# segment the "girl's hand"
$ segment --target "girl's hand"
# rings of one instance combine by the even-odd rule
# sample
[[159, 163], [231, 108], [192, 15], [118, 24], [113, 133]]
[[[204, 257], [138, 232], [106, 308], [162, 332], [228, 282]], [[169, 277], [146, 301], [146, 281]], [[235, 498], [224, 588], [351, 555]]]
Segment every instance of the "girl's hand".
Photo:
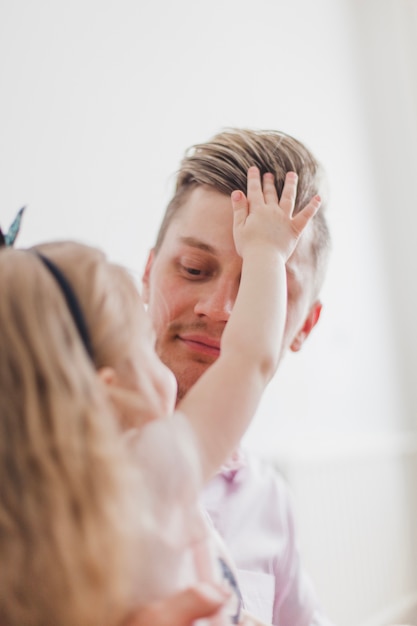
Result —
[[122, 626], [191, 626], [197, 619], [210, 617], [216, 614], [225, 604], [230, 597], [229, 593], [218, 587], [204, 583], [199, 583], [194, 586], [173, 595], [166, 599], [159, 602], [154, 602], [139, 610], [126, 621]]
[[247, 196], [241, 191], [234, 191], [231, 196], [234, 215], [234, 238], [237, 251], [243, 258], [248, 249], [258, 246], [264, 248], [268, 245], [274, 247], [286, 262], [294, 250], [300, 236], [309, 222], [319, 209], [321, 201], [319, 196], [314, 196], [303, 210], [293, 217], [297, 188], [298, 176], [293, 172], [287, 173], [281, 199], [277, 197], [273, 174], [267, 173], [263, 176], [263, 184], [257, 167], [254, 166], [248, 169]]

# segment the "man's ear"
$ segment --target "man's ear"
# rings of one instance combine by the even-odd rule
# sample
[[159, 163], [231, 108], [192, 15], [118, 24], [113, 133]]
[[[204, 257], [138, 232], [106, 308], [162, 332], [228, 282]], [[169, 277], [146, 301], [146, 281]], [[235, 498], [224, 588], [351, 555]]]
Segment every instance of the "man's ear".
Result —
[[322, 304], [320, 301], [316, 301], [311, 307], [302, 327], [298, 332], [290, 346], [291, 351], [296, 352], [300, 350], [304, 342], [307, 338], [312, 330], [315, 326], [319, 320], [322, 308]]
[[150, 274], [153, 263], [155, 256], [154, 249], [151, 249], [149, 253], [144, 272], [142, 278], [142, 298], [145, 304], [149, 304], [150, 284]]
[[105, 366], [107, 367], [101, 367], [101, 368], [97, 370], [97, 374], [100, 379], [104, 382], [105, 385], [112, 386], [116, 384], [117, 382], [117, 377], [114, 368], [109, 367]]

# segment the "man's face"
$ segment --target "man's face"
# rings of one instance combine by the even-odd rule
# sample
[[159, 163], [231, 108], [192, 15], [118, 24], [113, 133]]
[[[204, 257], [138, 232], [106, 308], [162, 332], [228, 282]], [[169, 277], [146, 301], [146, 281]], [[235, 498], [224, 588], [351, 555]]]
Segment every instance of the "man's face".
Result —
[[[234, 246], [232, 226], [233, 221], [231, 200], [228, 196], [206, 186], [199, 186], [191, 191], [168, 228], [158, 254], [151, 252], [143, 278], [143, 295], [155, 328], [157, 338], [156, 349], [161, 359], [175, 374], [178, 384], [178, 396], [180, 399], [204, 372], [219, 357], [221, 335], [231, 314], [239, 288], [242, 261]], [[303, 234], [296, 249], [287, 264], [288, 299], [287, 316], [281, 355], [289, 348], [295, 351], [299, 349], [318, 319], [321, 306], [318, 301], [311, 306], [311, 298], [313, 279], [309, 238], [312, 234], [308, 231]]]

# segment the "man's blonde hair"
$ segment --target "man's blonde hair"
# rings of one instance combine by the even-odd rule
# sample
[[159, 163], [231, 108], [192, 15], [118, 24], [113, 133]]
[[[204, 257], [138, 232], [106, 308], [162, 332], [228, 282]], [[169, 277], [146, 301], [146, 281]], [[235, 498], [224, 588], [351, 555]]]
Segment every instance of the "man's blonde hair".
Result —
[[[294, 213], [300, 211], [315, 194], [324, 196], [322, 168], [311, 152], [298, 140], [280, 131], [268, 130], [227, 129], [206, 142], [191, 147], [186, 153], [181, 163], [177, 176], [174, 195], [167, 208], [156, 239], [155, 252], [157, 253], [163, 242], [166, 233], [172, 220], [179, 214], [188, 195], [196, 186], [207, 185], [226, 195], [230, 195], [235, 188], [246, 192], [248, 168], [253, 165], [257, 166], [262, 174], [269, 172], [275, 176], [275, 184], [279, 198], [282, 192], [286, 173], [292, 170], [298, 174], [298, 187]], [[330, 244], [330, 237], [325, 215], [325, 204], [323, 201], [321, 208], [312, 221], [311, 253], [315, 276], [315, 285], [314, 294], [317, 295], [323, 281]]]
[[0, 624], [10, 626], [112, 626], [120, 622], [131, 602], [132, 583], [131, 552], [135, 531], [128, 521], [131, 517], [133, 474], [122, 445], [116, 421], [95, 368], [126, 340], [129, 331], [125, 314], [137, 294], [127, 273], [109, 263], [99, 251], [74, 243], [58, 243], [38, 247], [43, 254], [54, 261], [71, 282], [87, 321], [97, 362], [93, 365], [81, 341], [62, 293], [50, 273], [32, 251], [0, 249], [0, 506]]

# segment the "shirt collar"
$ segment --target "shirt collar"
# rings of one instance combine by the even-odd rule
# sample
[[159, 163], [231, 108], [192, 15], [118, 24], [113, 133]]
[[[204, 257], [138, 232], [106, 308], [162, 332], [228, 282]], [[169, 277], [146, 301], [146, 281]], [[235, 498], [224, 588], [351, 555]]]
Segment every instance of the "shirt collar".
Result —
[[245, 467], [247, 463], [246, 458], [244, 452], [240, 446], [238, 449], [236, 449], [226, 462], [220, 467], [219, 473], [225, 478], [230, 481], [234, 479], [239, 470]]

